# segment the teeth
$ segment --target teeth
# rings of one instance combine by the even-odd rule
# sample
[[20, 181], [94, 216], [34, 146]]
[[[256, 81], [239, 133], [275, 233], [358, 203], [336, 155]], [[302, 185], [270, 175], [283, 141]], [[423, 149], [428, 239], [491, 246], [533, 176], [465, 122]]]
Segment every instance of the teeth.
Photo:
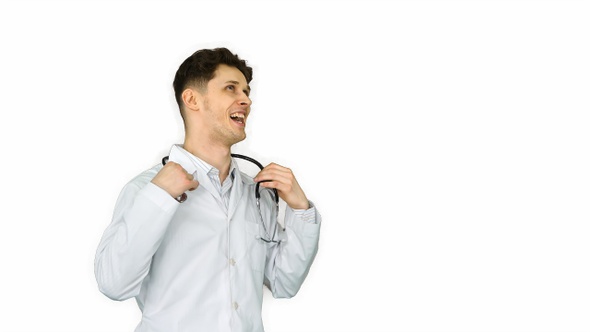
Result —
[[231, 114], [230, 117], [235, 118], [239, 118], [243, 119], [245, 118], [244, 114], [240, 113], [233, 113], [235, 114]]

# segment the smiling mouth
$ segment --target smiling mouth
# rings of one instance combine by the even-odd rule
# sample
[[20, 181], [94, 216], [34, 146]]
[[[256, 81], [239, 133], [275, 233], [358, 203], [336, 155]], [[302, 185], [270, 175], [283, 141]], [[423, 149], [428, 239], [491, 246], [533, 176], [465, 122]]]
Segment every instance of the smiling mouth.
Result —
[[230, 117], [233, 121], [241, 125], [245, 125], [245, 115], [241, 113], [233, 113], [235, 114], [231, 114]]

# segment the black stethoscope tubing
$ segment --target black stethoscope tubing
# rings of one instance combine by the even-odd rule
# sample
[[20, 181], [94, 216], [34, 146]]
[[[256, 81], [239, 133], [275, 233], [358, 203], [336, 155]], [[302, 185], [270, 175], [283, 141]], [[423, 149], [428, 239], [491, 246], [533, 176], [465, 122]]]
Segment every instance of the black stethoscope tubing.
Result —
[[[258, 166], [262, 170], [264, 169], [263, 165], [256, 160], [250, 157], [244, 155], [238, 154], [233, 154], [232, 152], [231, 157], [242, 159], [250, 162]], [[260, 182], [268, 182], [271, 180], [265, 180], [257, 183], [255, 189], [255, 196], [258, 202], [260, 198]], [[279, 201], [278, 191], [274, 188], [272, 188], [274, 194], [273, 199], [277, 205]], [[187, 197], [186, 193], [182, 193], [184, 194], [175, 199], [181, 203], [186, 201]], [[168, 162], [169, 156], [162, 157], [162, 165], [164, 165]]]
[[[256, 183], [255, 192], [256, 204], [261, 218], [260, 222], [263, 227], [264, 232], [267, 238], [259, 237], [263, 242], [269, 243], [280, 243], [280, 240], [276, 242], [275, 237], [277, 232], [277, 228], [276, 226], [271, 239], [266, 226], [263, 220], [260, 205], [260, 193], [259, 189], [260, 185], [260, 182], [268, 182], [272, 180], [264, 180]], [[253, 163], [258, 166], [262, 170], [264, 167], [259, 162], [254, 159], [250, 157], [238, 154], [231, 154], [232, 157], [242, 159]], [[275, 203], [276, 209], [276, 216], [278, 219], [279, 197], [276, 188], [272, 188], [273, 192], [273, 199]], [[187, 193], [181, 193], [183, 194], [175, 199], [180, 203], [186, 201], [187, 197]], [[164, 165], [168, 162], [169, 156], [162, 157], [162, 164]]]

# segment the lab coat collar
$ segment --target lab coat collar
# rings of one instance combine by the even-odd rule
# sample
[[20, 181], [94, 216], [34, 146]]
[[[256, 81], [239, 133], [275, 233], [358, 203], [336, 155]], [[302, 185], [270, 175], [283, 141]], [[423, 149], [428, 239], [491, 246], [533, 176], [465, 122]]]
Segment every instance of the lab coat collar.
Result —
[[231, 219], [243, 197], [245, 193], [251, 190], [247, 187], [254, 188], [251, 186], [255, 183], [250, 176], [246, 175], [239, 170], [238, 164], [234, 158], [232, 158], [232, 164], [235, 167], [234, 172], [234, 178], [232, 188], [232, 192], [230, 198], [228, 216]]
[[217, 199], [222, 200], [219, 193], [211, 181], [207, 174], [204, 174], [204, 172], [199, 170], [193, 161], [189, 152], [184, 149], [181, 145], [173, 145], [170, 151], [169, 160], [179, 164], [188, 172], [186, 173], [192, 174], [199, 183], [199, 186], [201, 186]]
[[196, 166], [191, 160], [189, 155], [187, 151], [183, 149], [180, 145], [172, 145], [169, 155], [169, 160], [179, 164], [190, 174], [194, 174], [196, 171]]
[[[181, 145], [172, 145], [169, 155], [169, 160], [179, 164], [190, 174], [192, 174], [199, 183], [199, 186], [203, 186], [207, 191], [217, 199], [221, 199], [219, 193], [211, 181], [207, 174], [203, 174], [204, 172], [198, 171], [197, 167], [193, 161], [189, 152], [183, 149]], [[234, 177], [231, 191], [228, 214], [228, 217], [231, 218], [237, 207], [243, 195], [247, 190], [244, 189], [244, 185], [251, 185], [255, 183], [249, 176], [245, 176], [240, 171], [237, 162], [232, 157], [230, 170], [233, 168]]]

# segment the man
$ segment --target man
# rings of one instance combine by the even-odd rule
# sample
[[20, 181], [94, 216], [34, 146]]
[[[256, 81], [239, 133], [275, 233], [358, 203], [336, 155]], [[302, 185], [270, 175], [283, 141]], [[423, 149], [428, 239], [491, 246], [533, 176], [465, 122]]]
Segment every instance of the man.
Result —
[[[173, 85], [185, 128], [185, 144], [172, 146], [167, 164], [156, 166], [136, 177], [124, 187], [117, 201], [112, 222], [105, 231], [96, 253], [95, 272], [100, 291], [113, 300], [122, 300], [135, 297], [143, 316], [136, 332], [215, 331], [263, 331], [261, 316], [263, 285], [267, 286], [275, 298], [292, 297], [297, 293], [309, 270], [317, 251], [321, 218], [302, 190], [290, 169], [273, 163], [267, 166], [253, 179], [240, 172], [231, 154], [231, 146], [246, 138], [245, 128], [252, 103], [249, 97], [252, 69], [242, 60], [225, 48], [198, 51], [185, 60], [176, 73]], [[272, 187], [287, 204], [284, 229], [276, 223], [277, 207], [273, 200]], [[255, 190], [256, 182], [261, 185], [260, 208], [256, 205]], [[187, 200], [179, 199], [185, 193]]]

